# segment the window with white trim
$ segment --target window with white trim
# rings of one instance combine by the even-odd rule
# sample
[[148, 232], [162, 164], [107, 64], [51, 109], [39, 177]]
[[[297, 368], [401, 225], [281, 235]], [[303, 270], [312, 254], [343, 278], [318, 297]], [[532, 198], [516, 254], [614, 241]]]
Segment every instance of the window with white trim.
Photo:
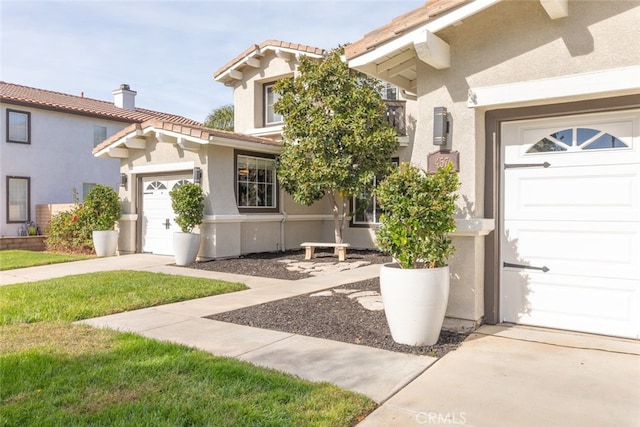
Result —
[[275, 159], [272, 157], [265, 157], [257, 155], [241, 154], [236, 154], [236, 195], [237, 205], [240, 210], [244, 212], [261, 212], [277, 210], [277, 191], [275, 167]]
[[264, 94], [265, 126], [275, 125], [283, 123], [283, 117], [281, 114], [277, 114], [274, 110], [274, 106], [280, 96], [274, 89], [275, 83], [269, 84], [264, 84]]
[[7, 142], [30, 144], [30, 112], [7, 109], [6, 124], [7, 133], [6, 138]]
[[[381, 175], [373, 177], [373, 181], [370, 186], [365, 187], [359, 195], [353, 197], [352, 205], [353, 209], [352, 225], [357, 226], [368, 226], [380, 224], [380, 216], [383, 212], [378, 203], [374, 191], [377, 185], [385, 177]], [[399, 163], [399, 159], [395, 158], [392, 161], [392, 166], [397, 167]]]
[[6, 182], [7, 206], [7, 223], [23, 223], [30, 220], [30, 177], [25, 177], [7, 176]]

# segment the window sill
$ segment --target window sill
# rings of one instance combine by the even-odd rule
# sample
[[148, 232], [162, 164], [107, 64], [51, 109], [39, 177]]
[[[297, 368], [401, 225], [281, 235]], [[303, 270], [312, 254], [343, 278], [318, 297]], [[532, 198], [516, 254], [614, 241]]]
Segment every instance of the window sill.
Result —
[[251, 129], [246, 130], [245, 133], [249, 135], [262, 137], [266, 136], [281, 135], [283, 130], [283, 124], [276, 125], [264, 127]]

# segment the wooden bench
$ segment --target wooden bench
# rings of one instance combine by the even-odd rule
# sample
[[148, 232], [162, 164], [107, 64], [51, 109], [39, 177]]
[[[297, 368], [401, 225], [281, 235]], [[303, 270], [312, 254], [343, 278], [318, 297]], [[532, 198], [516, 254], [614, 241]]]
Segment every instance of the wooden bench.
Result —
[[314, 252], [316, 247], [330, 247], [335, 249], [338, 255], [339, 262], [346, 261], [346, 255], [347, 249], [351, 245], [348, 243], [327, 243], [309, 242], [305, 242], [299, 245], [305, 249], [305, 260], [309, 260], [314, 258]]

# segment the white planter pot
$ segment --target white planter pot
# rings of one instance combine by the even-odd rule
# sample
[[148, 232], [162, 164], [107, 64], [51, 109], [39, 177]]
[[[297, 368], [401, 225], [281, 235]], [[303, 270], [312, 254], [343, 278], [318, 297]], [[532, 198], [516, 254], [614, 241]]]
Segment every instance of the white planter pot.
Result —
[[173, 236], [173, 243], [174, 255], [177, 265], [187, 265], [195, 262], [199, 251], [200, 243], [200, 234], [192, 233], [175, 232]]
[[433, 345], [437, 342], [442, 326], [448, 302], [449, 288], [449, 266], [432, 269], [402, 269], [396, 264], [386, 264], [381, 266], [380, 279], [381, 292], [385, 314], [393, 338], [397, 343], [415, 346]]
[[114, 256], [116, 252], [118, 241], [118, 231], [114, 230], [103, 230], [101, 231], [93, 231], [92, 234], [93, 243], [95, 251], [98, 257]]

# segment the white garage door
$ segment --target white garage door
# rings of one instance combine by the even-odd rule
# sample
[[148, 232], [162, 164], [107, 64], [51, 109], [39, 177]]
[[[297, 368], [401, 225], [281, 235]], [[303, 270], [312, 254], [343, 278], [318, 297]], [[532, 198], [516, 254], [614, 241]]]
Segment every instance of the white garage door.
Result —
[[640, 336], [640, 110], [622, 112], [587, 115], [506, 123], [502, 126], [503, 168], [502, 209], [504, 222], [501, 244], [501, 321], [635, 338]]
[[171, 204], [169, 193], [175, 186], [180, 185], [186, 182], [192, 182], [192, 176], [183, 176], [151, 177], [146, 177], [142, 179], [143, 191], [143, 205], [142, 209], [143, 213], [142, 228], [142, 248], [143, 252], [166, 255], [173, 255], [173, 233], [180, 230], [174, 220], [175, 216]]

